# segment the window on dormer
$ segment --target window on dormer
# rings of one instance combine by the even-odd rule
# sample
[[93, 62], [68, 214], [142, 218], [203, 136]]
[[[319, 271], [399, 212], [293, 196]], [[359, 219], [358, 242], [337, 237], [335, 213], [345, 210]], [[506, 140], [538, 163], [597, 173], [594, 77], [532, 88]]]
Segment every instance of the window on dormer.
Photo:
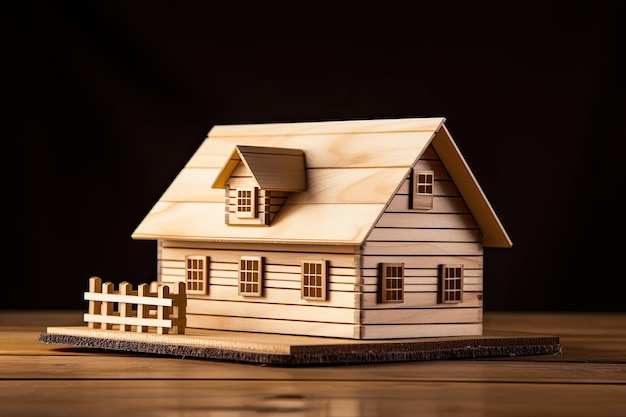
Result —
[[236, 212], [237, 217], [242, 218], [257, 218], [257, 187], [237, 187], [236, 190], [237, 195]]

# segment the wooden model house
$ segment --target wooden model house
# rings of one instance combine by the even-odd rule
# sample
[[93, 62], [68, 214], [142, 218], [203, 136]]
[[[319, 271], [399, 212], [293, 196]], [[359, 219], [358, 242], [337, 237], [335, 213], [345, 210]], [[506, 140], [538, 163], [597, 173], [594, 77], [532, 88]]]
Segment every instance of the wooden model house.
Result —
[[158, 280], [167, 283], [185, 282], [187, 293], [187, 328], [227, 330], [360, 339], [380, 339], [477, 335], [482, 333], [483, 259], [484, 247], [511, 247], [510, 240], [444, 124], [444, 117], [216, 126], [133, 233], [132, 238], [158, 240]]

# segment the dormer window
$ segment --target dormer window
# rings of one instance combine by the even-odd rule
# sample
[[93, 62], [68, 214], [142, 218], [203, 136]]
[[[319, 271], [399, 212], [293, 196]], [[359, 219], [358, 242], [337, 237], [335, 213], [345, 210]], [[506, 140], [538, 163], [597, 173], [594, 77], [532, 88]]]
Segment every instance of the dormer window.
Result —
[[214, 180], [212, 187], [224, 189], [225, 201], [225, 223], [230, 226], [269, 226], [277, 215], [291, 193], [307, 190], [305, 162], [303, 150], [296, 149], [237, 145]]
[[237, 197], [236, 208], [236, 216], [239, 218], [257, 218], [257, 187], [237, 187], [236, 190]]
[[433, 208], [434, 182], [434, 171], [413, 170], [411, 201], [411, 208], [414, 209], [429, 210]]

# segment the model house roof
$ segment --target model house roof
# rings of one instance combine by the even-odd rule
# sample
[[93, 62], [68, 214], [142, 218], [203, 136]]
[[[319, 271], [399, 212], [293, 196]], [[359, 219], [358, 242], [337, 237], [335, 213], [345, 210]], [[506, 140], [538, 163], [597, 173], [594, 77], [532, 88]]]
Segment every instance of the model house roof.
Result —
[[[509, 247], [511, 242], [444, 124], [444, 117], [294, 123], [227, 125], [214, 126], [202, 144], [133, 233], [134, 239], [173, 239], [202, 241], [343, 244], [357, 245], [363, 243], [395, 193], [427, 147], [432, 144], [480, 227], [484, 246]], [[247, 166], [260, 187], [293, 191], [270, 226], [244, 227], [224, 224], [224, 185], [240, 160]], [[304, 167], [305, 176], [298, 175]]]

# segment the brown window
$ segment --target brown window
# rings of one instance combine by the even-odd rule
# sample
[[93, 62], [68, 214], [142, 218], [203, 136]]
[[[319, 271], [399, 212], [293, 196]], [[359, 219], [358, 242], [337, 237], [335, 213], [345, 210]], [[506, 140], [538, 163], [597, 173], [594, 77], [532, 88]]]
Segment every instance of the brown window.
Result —
[[413, 182], [411, 200], [411, 209], [432, 209], [433, 207], [434, 171], [429, 171], [415, 170], [413, 173]]
[[323, 260], [307, 260], [302, 262], [301, 271], [301, 296], [303, 299], [314, 300], [327, 300], [327, 262]]
[[239, 294], [247, 296], [261, 296], [262, 294], [263, 266], [261, 257], [241, 256], [239, 262]]
[[459, 303], [463, 301], [463, 283], [464, 269], [463, 265], [441, 265], [441, 303]]
[[186, 267], [185, 271], [186, 281], [186, 289], [188, 294], [207, 294], [208, 285], [209, 258], [204, 256], [186, 256]]
[[237, 195], [236, 213], [237, 217], [242, 218], [257, 218], [256, 202], [257, 204], [257, 191], [256, 187], [237, 187], [236, 191]]
[[380, 263], [380, 270], [381, 283], [380, 288], [380, 301], [383, 303], [402, 303], [404, 300], [404, 263]]

